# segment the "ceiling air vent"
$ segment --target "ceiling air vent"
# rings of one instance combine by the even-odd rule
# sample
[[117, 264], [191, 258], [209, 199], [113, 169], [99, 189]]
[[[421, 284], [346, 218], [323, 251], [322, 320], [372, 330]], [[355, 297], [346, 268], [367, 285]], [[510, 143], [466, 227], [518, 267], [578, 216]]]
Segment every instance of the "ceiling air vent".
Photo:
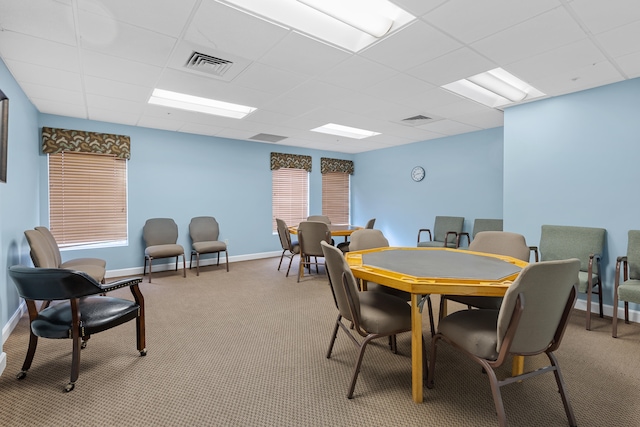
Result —
[[219, 58], [194, 51], [186, 63], [186, 68], [221, 77], [235, 64], [231, 61]]
[[258, 134], [253, 136], [253, 137], [248, 138], [252, 140], [275, 143], [287, 138], [286, 136], [281, 136], [269, 134], [261, 133]]
[[417, 115], [413, 116], [407, 118], [401, 119], [396, 123], [399, 123], [408, 126], [416, 127], [432, 123], [442, 119], [439, 117], [433, 116], [429, 116], [422, 114]]

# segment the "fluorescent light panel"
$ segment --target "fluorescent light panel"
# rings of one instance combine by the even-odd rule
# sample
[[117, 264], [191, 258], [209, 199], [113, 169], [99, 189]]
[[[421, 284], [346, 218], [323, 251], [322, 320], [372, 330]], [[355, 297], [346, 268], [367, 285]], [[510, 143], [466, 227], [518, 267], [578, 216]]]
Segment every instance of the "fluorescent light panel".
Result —
[[381, 134], [378, 132], [370, 131], [346, 126], [330, 123], [310, 130], [321, 133], [329, 134], [351, 138], [356, 139], [363, 139], [369, 137], [375, 136]]
[[155, 88], [148, 102], [151, 104], [215, 115], [239, 119], [256, 110], [257, 108], [200, 97]]
[[357, 29], [377, 38], [381, 37], [387, 33], [393, 24], [393, 20], [388, 17], [377, 14], [375, 10], [371, 11], [364, 5], [358, 5], [357, 2], [346, 2], [343, 0], [296, 0], [302, 3]]
[[[387, 0], [328, 0], [324, 1], [302, 0], [216, 0], [252, 15], [261, 17], [275, 24], [293, 29], [311, 37], [353, 52], [357, 52], [377, 41], [381, 36], [391, 33], [415, 20], [415, 17]], [[357, 11], [355, 16], [347, 12]], [[372, 23], [379, 22], [379, 27]], [[349, 3], [348, 7], [342, 3]], [[338, 8], [329, 7], [333, 5]]]
[[499, 67], [492, 70], [482, 73], [442, 86], [445, 89], [493, 108], [499, 107], [513, 103], [540, 97], [546, 95], [538, 90]]

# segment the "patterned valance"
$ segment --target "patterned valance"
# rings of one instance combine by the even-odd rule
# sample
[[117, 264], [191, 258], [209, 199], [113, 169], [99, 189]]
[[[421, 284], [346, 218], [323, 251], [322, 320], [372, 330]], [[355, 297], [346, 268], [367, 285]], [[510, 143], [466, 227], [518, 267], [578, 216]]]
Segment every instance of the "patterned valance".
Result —
[[283, 153], [278, 153], [272, 152], [271, 155], [271, 167], [270, 165], [271, 170], [277, 170], [281, 168], [286, 168], [303, 169], [307, 171], [307, 172], [311, 172], [312, 168], [312, 160], [311, 156], [289, 154]]
[[353, 161], [347, 160], [327, 158], [321, 157], [321, 174], [336, 172], [340, 172], [344, 173], [353, 174], [354, 172], [354, 165]]
[[105, 154], [111, 154], [117, 157], [126, 159], [130, 159], [130, 137], [128, 136], [73, 130], [43, 127], [42, 132], [43, 145], [42, 146], [43, 153], [54, 154], [65, 151], [94, 153]]

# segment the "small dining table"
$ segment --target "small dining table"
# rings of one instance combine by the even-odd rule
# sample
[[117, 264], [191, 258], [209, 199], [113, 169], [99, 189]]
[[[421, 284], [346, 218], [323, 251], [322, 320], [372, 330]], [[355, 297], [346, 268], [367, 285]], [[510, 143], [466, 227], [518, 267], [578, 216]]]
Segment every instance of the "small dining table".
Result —
[[[353, 225], [343, 224], [328, 224], [329, 230], [331, 232], [331, 236], [344, 236], [345, 240], [349, 236], [355, 231], [364, 228], [362, 227]], [[289, 226], [289, 231], [293, 234], [297, 234], [298, 226]]]
[[347, 262], [356, 278], [376, 283], [411, 293], [411, 315], [412, 329], [411, 333], [412, 349], [412, 395], [415, 402], [420, 403], [423, 399], [423, 372], [421, 299], [423, 295], [433, 294], [491, 296], [503, 296], [510, 285], [528, 263], [512, 257], [448, 248], [384, 247], [366, 250], [349, 252], [345, 254]]

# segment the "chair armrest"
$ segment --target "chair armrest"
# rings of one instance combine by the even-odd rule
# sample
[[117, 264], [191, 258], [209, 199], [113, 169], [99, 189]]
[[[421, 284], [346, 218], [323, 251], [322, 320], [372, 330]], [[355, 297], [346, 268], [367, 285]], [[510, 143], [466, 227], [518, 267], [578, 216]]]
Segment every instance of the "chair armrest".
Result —
[[618, 256], [616, 260], [614, 287], [616, 290], [616, 297], [617, 295], [617, 289], [620, 283], [620, 271], [622, 265], [623, 275], [623, 280], [627, 281], [628, 277], [627, 262], [628, 261], [627, 256]]
[[467, 241], [468, 246], [470, 243], [470, 236], [468, 232], [462, 232], [458, 234], [458, 240], [457, 244], [458, 248], [460, 245], [460, 238], [466, 235]]
[[529, 246], [529, 250], [534, 253], [534, 257], [536, 263], [537, 262], [539, 261], [539, 256], [538, 247], [536, 246]]
[[103, 292], [107, 292], [128, 286], [133, 286], [137, 285], [142, 282], [142, 278], [127, 278], [121, 279], [116, 281], [104, 284], [99, 285]]
[[459, 240], [458, 233], [453, 231], [447, 231], [445, 235], [445, 238], [443, 244], [444, 247], [447, 247], [448, 239], [448, 238], [450, 234], [453, 234], [455, 238], [454, 240], [456, 244], [456, 249], [459, 245]]
[[417, 243], [420, 243], [420, 237], [422, 232], [428, 232], [429, 234], [429, 241], [432, 241], [432, 237], [431, 230], [429, 229], [419, 229], [417, 240]]

